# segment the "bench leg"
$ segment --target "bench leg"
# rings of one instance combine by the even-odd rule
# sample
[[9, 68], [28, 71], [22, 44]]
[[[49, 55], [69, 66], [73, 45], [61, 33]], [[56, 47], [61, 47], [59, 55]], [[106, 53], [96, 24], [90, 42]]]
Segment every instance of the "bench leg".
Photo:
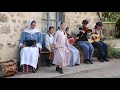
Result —
[[37, 69], [36, 67], [37, 71], [39, 69], [39, 65], [37, 63]]

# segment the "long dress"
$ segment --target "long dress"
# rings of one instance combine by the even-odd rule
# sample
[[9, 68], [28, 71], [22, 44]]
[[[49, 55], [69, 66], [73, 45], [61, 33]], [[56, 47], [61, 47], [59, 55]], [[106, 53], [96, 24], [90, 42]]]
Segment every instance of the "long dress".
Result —
[[69, 60], [70, 56], [70, 54], [68, 41], [67, 38], [67, 34], [65, 34], [63, 30], [58, 30], [55, 34], [54, 40], [54, 44], [56, 48], [54, 50], [54, 57], [53, 64], [58, 65], [63, 67], [64, 66], [68, 66], [70, 61], [69, 62], [70, 58]]
[[20, 65], [25, 65], [23, 64], [29, 65], [35, 68], [36, 70], [38, 61], [39, 53], [39, 49], [42, 49], [42, 40], [43, 42], [41, 32], [37, 29], [32, 29], [32, 30], [28, 28], [29, 29], [25, 29], [22, 33], [20, 40], [20, 44], [19, 47], [22, 46], [24, 41], [27, 40], [36, 40], [37, 44], [36, 43], [36, 47], [25, 47], [21, 49], [20, 53], [20, 57], [21, 61], [20, 59]]
[[71, 39], [74, 43], [74, 38], [68, 36], [68, 40], [70, 49], [70, 54], [71, 52], [70, 57], [70, 62], [69, 66], [74, 66], [76, 64], [80, 64], [80, 54], [78, 49], [71, 45]]

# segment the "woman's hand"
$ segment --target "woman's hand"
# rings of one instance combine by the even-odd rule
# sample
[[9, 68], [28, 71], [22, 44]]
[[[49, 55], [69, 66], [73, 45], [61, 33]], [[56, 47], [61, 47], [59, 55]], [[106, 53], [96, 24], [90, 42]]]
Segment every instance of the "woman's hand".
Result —
[[93, 40], [97, 39], [97, 37], [93, 36], [92, 37]]
[[49, 50], [49, 52], [54, 52], [51, 50]]
[[35, 45], [31, 46], [34, 47], [38, 47]]
[[68, 46], [66, 49], [66, 52], [70, 52], [70, 48]]
[[55, 49], [59, 48], [55, 46]]
[[85, 31], [83, 30], [80, 31], [83, 33], [85, 33]]
[[21, 49], [27, 46], [24, 44], [21, 46], [20, 47]]
[[77, 40], [80, 38], [78, 37], [74, 38]]

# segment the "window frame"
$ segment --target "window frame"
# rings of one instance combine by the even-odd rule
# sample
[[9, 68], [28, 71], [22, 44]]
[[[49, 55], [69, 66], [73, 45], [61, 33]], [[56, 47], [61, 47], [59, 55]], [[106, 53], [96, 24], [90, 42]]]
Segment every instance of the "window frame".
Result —
[[[54, 21], [56, 23], [56, 27], [55, 27], [57, 31], [58, 23], [62, 20], [62, 15], [63, 15], [62, 12], [55, 12], [55, 15], [56, 15], [55, 17], [56, 17], [55, 19], [50, 19], [50, 17], [49, 17], [49, 12], [45, 12], [45, 13], [47, 13], [47, 18], [44, 18], [42, 17], [42, 21], [47, 21], [47, 25], [46, 26], [47, 26], [47, 29], [49, 27], [49, 21]], [[44, 34], [45, 32], [43, 32]], [[44, 12], [43, 12], [44, 13]]]

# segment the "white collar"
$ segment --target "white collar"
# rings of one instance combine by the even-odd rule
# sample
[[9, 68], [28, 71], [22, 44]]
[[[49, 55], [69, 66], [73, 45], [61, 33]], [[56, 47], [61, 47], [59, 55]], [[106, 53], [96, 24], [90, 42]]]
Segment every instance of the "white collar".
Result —
[[36, 29], [30, 29], [28, 28], [23, 31], [29, 33], [33, 34], [37, 32], [40, 32], [39, 29], [34, 28]]
[[53, 38], [53, 34], [51, 34], [47, 33], [47, 35], [51, 37], [52, 36]]

